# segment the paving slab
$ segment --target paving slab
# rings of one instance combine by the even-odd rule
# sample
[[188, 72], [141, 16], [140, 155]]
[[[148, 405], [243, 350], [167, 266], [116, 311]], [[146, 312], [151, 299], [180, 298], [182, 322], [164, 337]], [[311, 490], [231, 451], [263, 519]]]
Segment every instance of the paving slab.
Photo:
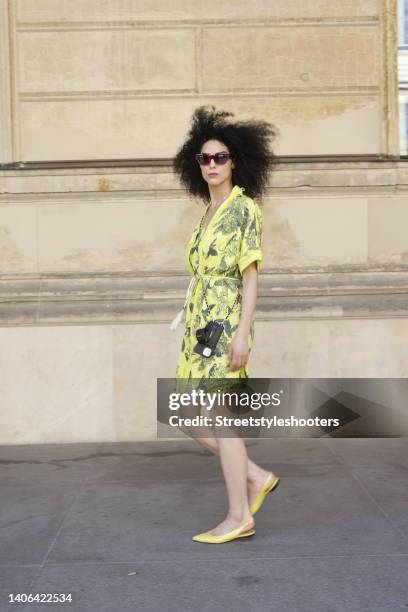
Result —
[[[408, 587], [406, 579], [408, 571], [408, 556], [387, 556], [318, 557], [269, 559], [248, 559], [192, 560], [165, 562], [147, 562], [140, 560], [132, 564], [84, 564], [45, 565], [33, 588], [35, 592], [73, 593], [73, 603], [66, 608], [74, 612], [111, 612], [115, 609], [125, 612], [141, 611], [146, 612], [214, 611], [261, 612], [400, 612], [408, 608]], [[50, 610], [47, 605], [30, 604], [20, 608], [25, 612]], [[128, 572], [137, 572], [129, 577]]]
[[[114, 443], [105, 443], [99, 450], [101, 457], [112, 457], [112, 461], [101, 462], [89, 477], [89, 482], [130, 481], [149, 478], [153, 479], [178, 480], [202, 478], [220, 478], [222, 475], [218, 457], [209, 450], [202, 447], [196, 442], [189, 440], [184, 442], [160, 442], [160, 447], [154, 447], [154, 443], [129, 444], [121, 445]], [[347, 473], [347, 468], [343, 463], [326, 445], [324, 440], [292, 439], [286, 441], [280, 440], [247, 440], [246, 443], [249, 457], [254, 461], [280, 475], [327, 475], [329, 469], [331, 474], [343, 475]]]
[[76, 483], [54, 482], [47, 484], [42, 482], [30, 483], [25, 480], [12, 484], [8, 482], [1, 484], [0, 521], [0, 564], [18, 565], [23, 564], [40, 564], [48, 550], [54, 543], [63, 522], [81, 489], [81, 485]]
[[397, 527], [404, 536], [408, 537], [408, 471], [404, 471], [400, 468], [356, 468], [351, 470], [352, 475], [357, 479], [360, 484], [367, 492], [389, 520], [393, 526]]
[[343, 439], [327, 438], [325, 441], [327, 446], [343, 464], [349, 467], [399, 466], [408, 469], [408, 437], [401, 437], [399, 438], [341, 438]]
[[22, 481], [35, 482], [39, 481], [48, 482], [59, 482], [63, 481], [80, 482], [93, 473], [103, 461], [100, 451], [102, 445], [98, 443], [82, 443], [80, 444], [54, 444], [16, 445], [0, 446], [0, 483]]
[[272, 493], [256, 516], [257, 536], [242, 547], [240, 542], [233, 543], [228, 548], [204, 546], [190, 540], [193, 534], [211, 528], [223, 519], [228, 508], [224, 484], [222, 480], [171, 481], [125, 483], [89, 484], [85, 486], [68, 514], [60, 531], [58, 539], [49, 555], [49, 561], [120, 561], [141, 558], [148, 560], [164, 558], [182, 559], [186, 556], [193, 558], [216, 558], [220, 555], [234, 556], [239, 547], [240, 554], [250, 557], [255, 553], [260, 556], [278, 556], [319, 554], [408, 553], [408, 543], [352, 477], [288, 477], [282, 480], [278, 489]]
[[[0, 611], [69, 609], [76, 612], [126, 610], [169, 611], [211, 610], [303, 612], [395, 612], [408, 609], [408, 439], [382, 439], [317, 439], [246, 440], [250, 458], [281, 475], [280, 487], [270, 495], [256, 516], [256, 536], [215, 547], [190, 540], [193, 534], [213, 527], [226, 516], [227, 498], [218, 458], [192, 440], [0, 447]], [[8, 592], [73, 592], [74, 604], [8, 604]]]
[[34, 580], [39, 574], [40, 565], [30, 565], [8, 566], [0, 565], [0, 611], [2, 612], [8, 610], [21, 610], [21, 604], [11, 604], [9, 596], [10, 594], [23, 593], [28, 593]]

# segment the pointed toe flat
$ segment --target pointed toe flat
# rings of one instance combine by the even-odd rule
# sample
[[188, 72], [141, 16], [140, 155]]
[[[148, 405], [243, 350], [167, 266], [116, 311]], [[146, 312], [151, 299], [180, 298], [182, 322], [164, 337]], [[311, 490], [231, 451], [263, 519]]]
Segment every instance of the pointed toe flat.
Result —
[[232, 531], [222, 535], [214, 535], [209, 531], [198, 534], [192, 537], [192, 540], [197, 541], [202, 543], [217, 544], [225, 543], [236, 539], [251, 536], [255, 534], [255, 531], [252, 519], [241, 526]]

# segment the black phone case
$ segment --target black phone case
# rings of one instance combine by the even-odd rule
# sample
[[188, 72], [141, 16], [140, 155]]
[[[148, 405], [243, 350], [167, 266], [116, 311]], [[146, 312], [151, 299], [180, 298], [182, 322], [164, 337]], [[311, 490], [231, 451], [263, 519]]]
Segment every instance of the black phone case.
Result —
[[[193, 351], [205, 357], [210, 357], [213, 355], [215, 348], [222, 333], [224, 329], [222, 323], [212, 322], [213, 330], [211, 334], [209, 342], [205, 344], [198, 342]], [[211, 348], [211, 355], [205, 355], [203, 351], [207, 348]]]

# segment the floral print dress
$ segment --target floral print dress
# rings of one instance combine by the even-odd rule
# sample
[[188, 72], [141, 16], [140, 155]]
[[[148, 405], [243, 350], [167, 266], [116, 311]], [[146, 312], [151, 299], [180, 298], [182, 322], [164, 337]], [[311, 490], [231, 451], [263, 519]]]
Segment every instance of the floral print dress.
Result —
[[[195, 278], [191, 288], [186, 306], [185, 330], [176, 370], [176, 379], [239, 378], [248, 378], [247, 365], [236, 371], [230, 371], [228, 351], [240, 321], [242, 297], [242, 271], [251, 263], [256, 261], [259, 271], [262, 261], [261, 244], [262, 222], [261, 210], [254, 200], [244, 194], [244, 189], [236, 184], [227, 198], [217, 209], [206, 228], [202, 229], [203, 221], [207, 213], [208, 207], [193, 231], [185, 252], [185, 262], [188, 270]], [[192, 350], [197, 343], [196, 332], [210, 321], [221, 321], [228, 315], [229, 307], [233, 309], [224, 323], [224, 330], [217, 344], [213, 355], [209, 357], [202, 356]], [[248, 338], [249, 348], [252, 348], [254, 339], [254, 326], [252, 322]]]

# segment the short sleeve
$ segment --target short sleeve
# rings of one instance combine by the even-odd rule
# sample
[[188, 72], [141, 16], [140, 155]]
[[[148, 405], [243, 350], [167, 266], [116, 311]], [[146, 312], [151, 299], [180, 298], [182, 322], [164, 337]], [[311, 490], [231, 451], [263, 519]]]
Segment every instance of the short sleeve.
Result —
[[247, 209], [246, 221], [243, 230], [241, 244], [241, 248], [238, 263], [239, 269], [242, 275], [243, 270], [250, 264], [256, 260], [258, 271], [261, 269], [262, 263], [261, 241], [262, 237], [262, 215], [261, 210], [257, 204], [250, 199]]

